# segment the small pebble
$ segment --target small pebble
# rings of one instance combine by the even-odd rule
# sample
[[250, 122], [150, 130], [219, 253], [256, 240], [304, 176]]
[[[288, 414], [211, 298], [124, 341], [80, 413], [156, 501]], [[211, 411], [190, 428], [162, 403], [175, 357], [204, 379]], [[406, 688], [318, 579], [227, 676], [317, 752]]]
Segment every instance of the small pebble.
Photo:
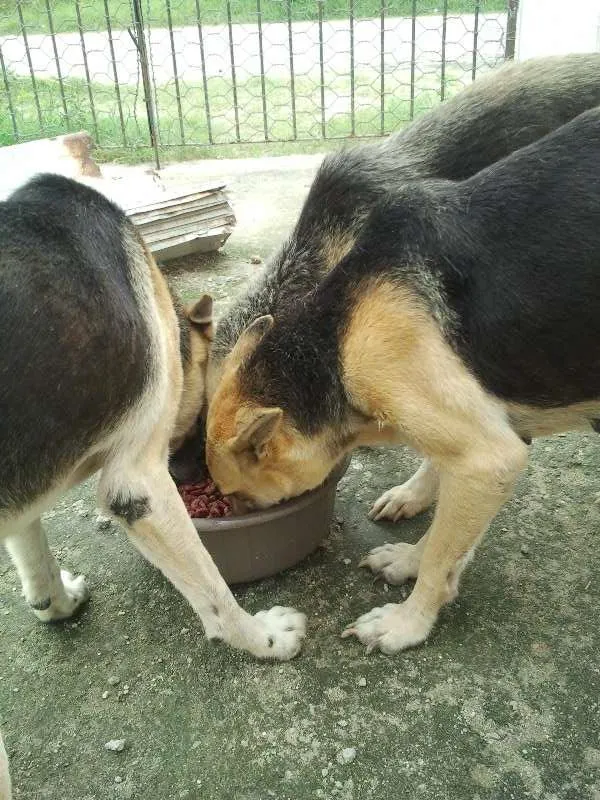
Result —
[[107, 530], [112, 527], [113, 522], [111, 518], [103, 515], [98, 515], [95, 520], [97, 529], [100, 530]]
[[110, 676], [107, 681], [108, 685], [114, 686], [118, 685], [120, 682], [120, 678], [117, 676]]
[[262, 263], [262, 259], [260, 255], [255, 255], [250, 256], [250, 263], [255, 265], [260, 264]]
[[367, 683], [367, 681], [365, 677], [360, 677], [358, 680], [358, 686], [361, 687], [366, 687]]
[[530, 549], [528, 545], [524, 543], [520, 546], [520, 550], [521, 554], [526, 556], [530, 554]]
[[108, 691], [104, 691], [102, 694], [102, 699], [107, 699], [109, 697], [109, 693]]
[[348, 566], [349, 565], [351, 564], [351, 559], [349, 558], [344, 558], [343, 561], [344, 565]]
[[354, 761], [356, 757], [357, 753], [356, 748], [352, 747], [348, 747], [343, 749], [337, 756], [338, 763], [343, 764], [348, 764]]
[[115, 739], [107, 742], [104, 746], [106, 750], [116, 752], [122, 752], [125, 748], [126, 743], [124, 739]]

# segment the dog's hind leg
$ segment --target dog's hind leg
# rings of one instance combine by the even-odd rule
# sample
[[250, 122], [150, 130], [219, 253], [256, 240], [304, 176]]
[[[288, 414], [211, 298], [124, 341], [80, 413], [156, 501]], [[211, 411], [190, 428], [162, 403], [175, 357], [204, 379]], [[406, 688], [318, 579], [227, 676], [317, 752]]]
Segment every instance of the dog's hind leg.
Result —
[[75, 577], [65, 570], [61, 570], [51, 552], [40, 520], [38, 519], [25, 528], [7, 536], [3, 541], [20, 577], [24, 596], [38, 618], [45, 623], [70, 617], [88, 597], [88, 591], [83, 576]]
[[130, 468], [121, 464], [116, 472], [105, 466], [100, 484], [100, 500], [125, 526], [131, 540], [143, 555], [161, 571], [185, 597], [199, 616], [208, 638], [222, 639], [231, 646], [248, 651], [257, 657], [285, 660], [292, 658], [299, 652], [305, 633], [305, 617], [293, 609], [276, 607], [252, 616], [240, 608], [198, 535], [168, 471], [166, 449], [163, 457], [150, 446]]
[[381, 495], [374, 503], [369, 513], [369, 518], [376, 521], [378, 520], [387, 519], [395, 522], [402, 518], [411, 518], [431, 506], [436, 499], [439, 483], [439, 477], [436, 469], [429, 459], [424, 459], [416, 473], [407, 481], [403, 484], [392, 488]]
[[0, 800], [11, 800], [12, 795], [11, 792], [11, 783], [9, 771], [9, 767], [7, 755], [4, 746], [1, 733], [0, 731]]

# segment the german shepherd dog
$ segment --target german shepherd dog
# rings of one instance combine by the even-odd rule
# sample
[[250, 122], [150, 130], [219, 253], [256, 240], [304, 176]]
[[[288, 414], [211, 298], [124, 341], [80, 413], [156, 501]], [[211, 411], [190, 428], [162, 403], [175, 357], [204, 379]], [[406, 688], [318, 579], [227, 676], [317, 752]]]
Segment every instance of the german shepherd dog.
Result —
[[[600, 54], [543, 58], [505, 65], [384, 141], [338, 152], [325, 158], [315, 178], [292, 235], [272, 259], [254, 287], [232, 307], [219, 322], [209, 358], [207, 388], [209, 403], [216, 390], [225, 360], [245, 327], [260, 314], [286, 315], [352, 247], [370, 210], [379, 199], [418, 177], [435, 177], [457, 180], [467, 178], [515, 150], [529, 144], [588, 109], [600, 104]], [[370, 515], [373, 519], [410, 517], [429, 506], [437, 493], [438, 477], [432, 464], [426, 460], [413, 478], [385, 493], [376, 501]], [[196, 441], [196, 450], [201, 451], [204, 443]]]
[[93, 189], [66, 178], [46, 174], [32, 180], [0, 205], [0, 431], [0, 535], [18, 570], [27, 602], [42, 622], [69, 617], [88, 596], [84, 580], [59, 569], [48, 548], [39, 517], [67, 489], [100, 469], [99, 502], [123, 524], [137, 548], [170, 579], [198, 613], [208, 636], [220, 638], [259, 657], [291, 658], [299, 649], [304, 620], [294, 612], [279, 609], [253, 618], [240, 609], [201, 542], [168, 471], [169, 448], [178, 445], [194, 426], [204, 400], [205, 370], [212, 325], [212, 300], [206, 295], [184, 313], [174, 298], [146, 246], [122, 211]]
[[430, 459], [440, 477], [437, 507], [430, 529], [416, 545], [398, 544], [375, 549], [365, 561], [376, 572], [385, 568], [386, 580], [396, 583], [417, 578], [408, 601], [371, 610], [347, 629], [369, 647], [393, 653], [426, 640], [442, 605], [456, 597], [460, 575], [492, 519], [511, 493], [515, 480], [526, 464], [530, 438], [571, 429], [600, 430], [600, 108], [587, 111], [549, 135], [463, 181], [423, 180], [414, 182], [378, 203], [352, 249], [293, 313], [276, 319], [266, 315], [254, 321], [236, 343], [208, 413], [207, 450], [209, 469], [221, 489], [263, 507], [318, 486], [344, 454], [360, 445], [409, 444]]

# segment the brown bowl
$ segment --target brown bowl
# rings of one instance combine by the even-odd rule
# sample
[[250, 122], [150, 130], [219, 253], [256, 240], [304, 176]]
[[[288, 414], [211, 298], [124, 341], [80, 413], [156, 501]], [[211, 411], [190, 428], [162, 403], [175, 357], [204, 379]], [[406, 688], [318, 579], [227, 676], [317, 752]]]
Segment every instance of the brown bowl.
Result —
[[265, 510], [251, 512], [242, 516], [210, 519], [192, 519], [203, 542], [227, 583], [232, 584], [248, 582], [271, 576], [295, 565], [315, 550], [328, 534], [333, 513], [337, 484], [346, 471], [350, 462], [348, 457], [334, 469], [327, 480], [318, 488], [289, 501]]

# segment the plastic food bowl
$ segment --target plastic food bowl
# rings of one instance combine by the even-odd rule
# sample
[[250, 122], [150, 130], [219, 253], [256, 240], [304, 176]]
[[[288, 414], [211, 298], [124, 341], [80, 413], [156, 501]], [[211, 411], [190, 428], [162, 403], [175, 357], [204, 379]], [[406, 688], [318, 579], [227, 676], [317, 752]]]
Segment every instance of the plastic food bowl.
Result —
[[255, 581], [278, 573], [295, 565], [315, 550], [328, 534], [333, 513], [337, 484], [346, 471], [350, 462], [348, 457], [336, 467], [325, 482], [318, 488], [289, 501], [265, 510], [251, 512], [242, 516], [192, 520], [203, 542], [227, 583], [232, 584]]

